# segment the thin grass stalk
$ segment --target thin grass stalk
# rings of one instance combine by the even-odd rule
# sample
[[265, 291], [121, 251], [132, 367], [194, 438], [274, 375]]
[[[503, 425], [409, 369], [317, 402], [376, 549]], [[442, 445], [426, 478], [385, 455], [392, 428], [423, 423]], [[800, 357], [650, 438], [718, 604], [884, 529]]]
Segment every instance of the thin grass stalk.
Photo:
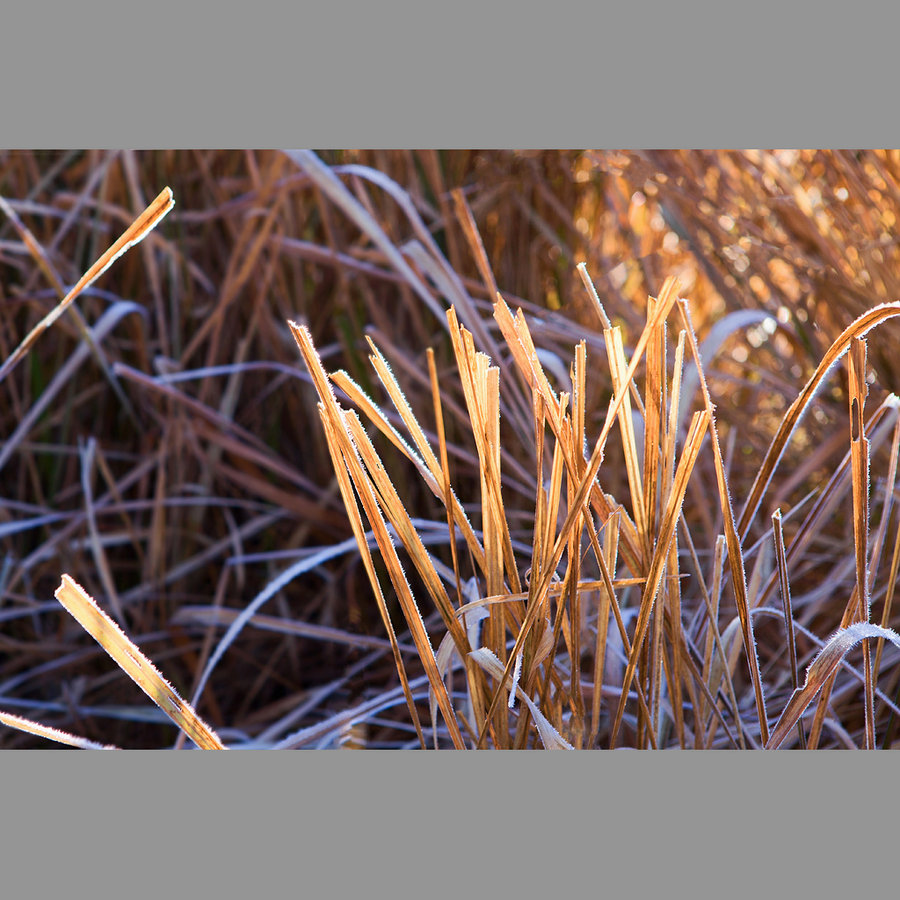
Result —
[[[563, 457], [560, 444], [556, 442], [553, 449], [550, 482], [546, 489], [540, 469], [537, 492], [538, 502], [534, 528], [534, 563], [530, 580], [540, 579], [548, 565], [547, 559], [552, 548], [562, 492]], [[546, 661], [546, 674], [541, 702], [546, 702], [550, 681], [549, 675], [554, 668], [554, 659], [562, 626], [561, 613], [565, 606], [565, 599], [568, 589], [568, 581], [564, 577], [557, 601], [557, 613], [552, 626], [548, 632], [547, 625], [551, 611], [549, 594], [542, 600], [544, 607], [523, 647], [523, 667], [526, 674], [524, 682], [526, 693], [533, 691], [539, 665]], [[544, 398], [535, 392], [535, 426], [538, 439], [536, 446], [543, 454], [544, 438]], [[557, 576], [554, 581], [560, 582]]]
[[619, 414], [619, 424], [622, 437], [626, 471], [635, 526], [641, 543], [643, 573], [648, 565], [651, 552], [651, 533], [647, 515], [647, 507], [640, 463], [636, 443], [630, 396], [625, 385], [625, 377], [628, 367], [624, 352], [621, 328], [615, 327], [604, 332], [614, 392], [626, 392]]
[[[781, 587], [786, 635], [791, 670], [792, 686], [795, 692], [800, 686], [799, 681], [793, 613], [786, 555], [784, 541], [782, 515], [779, 507], [772, 516], [777, 568]], [[798, 736], [801, 749], [805, 749], [806, 743], [802, 722], [798, 720]]]
[[654, 602], [661, 582], [668, 555], [668, 548], [674, 534], [689, 479], [698, 455], [703, 438], [710, 423], [710, 414], [705, 410], [694, 414], [682, 454], [676, 471], [672, 490], [659, 531], [657, 542], [643, 593], [630, 656], [623, 681], [623, 691], [611, 731], [610, 746], [614, 747], [624, 712], [624, 706], [642, 647]]
[[[570, 636], [567, 642], [571, 662], [570, 669], [570, 694], [574, 707], [573, 715], [574, 731], [571, 738], [578, 749], [583, 746], [585, 723], [584, 699], [581, 684], [581, 657], [582, 653], [581, 640], [583, 614], [581, 591], [579, 585], [581, 573], [581, 543], [584, 524], [583, 517], [577, 521], [571, 534], [568, 552], [568, 564], [564, 582], [570, 589], [561, 596], [568, 594]], [[567, 481], [567, 493], [571, 496], [572, 490], [571, 483]], [[562, 455], [558, 454], [559, 468], [562, 472]]]
[[[881, 621], [881, 626], [887, 628], [890, 619], [897, 582], [900, 575], [900, 528], [898, 526], [892, 556], [890, 570]], [[883, 642], [880, 638], [877, 643], [875, 661], [873, 667], [873, 682], [877, 683], [881, 660]], [[900, 419], [897, 424], [900, 425]]]
[[[546, 403], [544, 396], [536, 390], [532, 392], [536, 471], [536, 487], [531, 566], [526, 576], [528, 583], [541, 577], [549, 550], [552, 546], [561, 494], [561, 461], [559, 441], [554, 446], [550, 487], [546, 488], [543, 474], [545, 413]], [[545, 597], [543, 615], [538, 617], [535, 627], [523, 645], [521, 668], [524, 672], [524, 692], [532, 696], [541, 663], [545, 661], [545, 675], [540, 692], [539, 707], [546, 710], [551, 702], [549, 693], [553, 679], [555, 655], [558, 645], [560, 621], [559, 616], [563, 603], [564, 584], [560, 592], [555, 623], [550, 625], [550, 594]], [[527, 707], [521, 711], [513, 746], [520, 748], [527, 745], [529, 715]], [[517, 668], [514, 672], [513, 683], [517, 682]]]
[[[666, 371], [665, 345], [666, 333], [664, 320], [658, 326], [647, 347], [645, 371], [643, 481], [645, 512], [649, 538], [656, 537], [660, 505], [665, 503], [667, 498], [662, 495], [662, 480], [660, 443], [665, 407]], [[649, 667], [647, 675], [653, 719], [646, 727], [659, 730], [662, 726], [660, 715], [664, 653], [663, 644], [663, 617], [668, 601], [669, 579], [663, 578], [660, 584], [660, 594], [654, 606], [652, 623], [653, 633], [647, 648]], [[648, 297], [647, 317], [651, 319], [656, 301]], [[672, 547], [676, 537], [675, 532], [667, 549], [671, 561]], [[675, 552], [676, 566], [672, 571], [677, 574], [677, 550]], [[658, 730], [658, 743], [661, 736]]]
[[705, 408], [708, 416], [721, 509], [723, 516], [733, 588], [754, 692], [761, 738], [765, 744], [768, 734], [768, 725], [765, 706], [765, 700], [752, 622], [747, 599], [747, 585], [740, 537], [737, 530], [714, 415], [714, 409], [705, 376], [687, 302], [681, 301], [679, 306], [699, 377]]
[[[671, 618], [674, 643], [671, 679], [672, 705], [675, 716], [675, 725], [680, 747], [685, 748], [684, 719], [682, 685], [689, 683], [682, 671], [683, 622], [682, 617], [680, 571], [679, 562], [678, 535], [676, 530], [671, 543], [668, 570], [674, 577], [670, 579], [668, 594], [668, 614]], [[661, 466], [661, 495], [665, 503], [671, 493], [675, 470], [675, 458], [678, 428], [678, 418], [686, 336], [683, 330], [679, 333], [674, 362], [671, 395], [667, 400], [669, 412], [668, 420], [665, 426], [665, 436]], [[666, 382], [663, 378], [663, 390], [666, 391]]]
[[[499, 291], [481, 236], [470, 208], [461, 189], [453, 189], [452, 194], [456, 215], [474, 257], [480, 275], [489, 292], [489, 297], [499, 297]], [[508, 402], [519, 432], [524, 433], [527, 420], [527, 395], [515, 384], [509, 384], [505, 386], [512, 397], [512, 402]], [[495, 343], [487, 329], [483, 328], [477, 335], [481, 344], [494, 359], [500, 359], [499, 347]], [[475, 318], [479, 323], [481, 318]]]
[[[645, 513], [648, 535], [655, 534], [658, 521], [660, 498], [660, 437], [663, 423], [666, 374], [665, 343], [666, 337], [665, 322], [663, 319], [658, 325], [647, 346], [646, 358], [644, 404], [645, 409], [644, 422], [643, 485]], [[656, 301], [648, 297], [648, 321], [652, 318]]]
[[[816, 535], [816, 528], [827, 521], [852, 485], [851, 450], [848, 450], [842, 460], [835, 468], [826, 485], [821, 491], [787, 547], [787, 562], [789, 571], [802, 560], [803, 554]], [[869, 418], [866, 427], [870, 448], [878, 448], [890, 430], [889, 423], [881, 421], [889, 410], [896, 409], [889, 398]], [[777, 571], [773, 571], [759, 593], [758, 604], [764, 604], [775, 588], [778, 579]]]
[[[842, 630], [857, 622], [867, 623], [869, 618], [868, 538], [869, 442], [865, 436], [864, 405], [868, 389], [865, 381], [866, 345], [860, 337], [852, 336], [848, 338], [848, 358], [850, 397], [850, 454], [853, 500], [854, 541], [856, 569], [856, 584], [843, 614], [840, 626]], [[865, 723], [865, 747], [873, 750], [875, 745], [874, 724], [874, 688], [872, 682], [872, 662], [869, 641], [863, 638]], [[817, 748], [837, 673], [836, 669], [824, 680], [813, 721], [808, 745], [812, 750]]]
[[[591, 748], [596, 746], [599, 730], [602, 695], [605, 667], [605, 655], [607, 640], [610, 608], [616, 600], [604, 584], [597, 591], [598, 600], [597, 609], [597, 631], [594, 655], [594, 689], [592, 698], [591, 725], [587, 746]], [[607, 522], [603, 550], [608, 571], [615, 571], [619, 517], [615, 514]]]
[[[577, 265], [577, 270], [588, 293], [589, 297], [601, 323], [604, 334], [614, 328], [604, 308], [594, 285], [587, 271], [586, 264], [582, 262]], [[629, 384], [632, 399], [640, 415], [644, 416], [644, 408], [636, 385], [632, 380]]]
[[[868, 387], [866, 380], [866, 341], [855, 337], [851, 342], [848, 358], [852, 468], [853, 478], [854, 543], [856, 554], [857, 591], [859, 604], [858, 621], [869, 623], [870, 612], [869, 575], [868, 567], [869, 551], [869, 499], [870, 477], [869, 443], [866, 437], [864, 413]], [[870, 641], [864, 637], [862, 642], [864, 661], [865, 685], [865, 749], [875, 749], [874, 710], [874, 689]]]

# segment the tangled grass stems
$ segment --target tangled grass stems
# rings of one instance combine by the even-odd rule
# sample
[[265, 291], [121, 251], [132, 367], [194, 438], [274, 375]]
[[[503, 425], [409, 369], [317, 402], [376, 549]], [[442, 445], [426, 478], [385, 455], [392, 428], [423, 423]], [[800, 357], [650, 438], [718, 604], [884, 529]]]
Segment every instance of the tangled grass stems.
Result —
[[[890, 153], [801, 152], [509, 154], [245, 154], [117, 151], [60, 156], [35, 188], [26, 179], [44, 163], [26, 153], [1, 158], [6, 201], [0, 239], [3, 383], [0, 703], [55, 717], [58, 732], [83, 746], [158, 744], [166, 729], [122, 692], [131, 679], [102, 667], [100, 648], [76, 647], [49, 597], [61, 571], [73, 572], [204, 714], [222, 744], [251, 746], [331, 744], [417, 746], [888, 746], [893, 738], [898, 677], [893, 602], [900, 547], [891, 513], [897, 471], [898, 423], [890, 334], [897, 290], [895, 249], [877, 230], [891, 215], [898, 162]], [[69, 303], [48, 337], [14, 350], [81, 277], [73, 261], [91, 261], [165, 182], [175, 185], [180, 204], [160, 230]], [[302, 321], [323, 364], [340, 357], [331, 381], [339, 411], [320, 431], [302, 367], [286, 320]], [[657, 315], [669, 271], [687, 283], [674, 315]], [[847, 375], [834, 365], [849, 350]], [[862, 642], [859, 671], [849, 660]]]

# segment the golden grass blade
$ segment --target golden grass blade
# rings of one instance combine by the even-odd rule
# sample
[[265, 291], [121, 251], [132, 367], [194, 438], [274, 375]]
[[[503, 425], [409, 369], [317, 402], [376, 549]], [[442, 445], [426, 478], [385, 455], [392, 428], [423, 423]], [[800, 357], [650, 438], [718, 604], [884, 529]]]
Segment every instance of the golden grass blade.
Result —
[[[486, 354], [475, 351], [472, 334], [459, 324], [453, 308], [448, 313], [450, 333], [480, 465], [482, 529], [484, 537], [485, 561], [484, 575], [488, 594], [498, 594], [504, 590], [504, 568], [514, 591], [519, 589], [518, 574], [501, 493], [499, 428], [499, 369], [491, 364]], [[506, 663], [506, 607], [492, 607], [484, 629], [485, 644]], [[508, 748], [509, 728], [504, 710], [499, 705], [494, 708], [493, 727], [502, 748]]]
[[710, 419], [709, 411], [703, 410], [694, 414], [662, 521], [642, 598], [627, 668], [623, 680], [622, 693], [611, 731], [610, 747], [614, 747], [624, 712], [625, 705], [643, 643], [653, 607], [669, 555], [669, 545], [673, 537], [690, 476], [697, 459]]
[[[448, 509], [454, 509], [454, 517], [461, 526], [470, 546], [476, 549], [476, 560], [486, 560], [485, 551], [474, 534], [467, 518], [452, 491], [448, 495], [444, 489], [445, 485], [444, 468], [435, 455], [421, 427], [408, 403], [387, 362], [370, 338], [369, 343], [372, 352], [370, 359], [380, 379], [402, 419], [428, 470], [424, 470], [420, 460], [414, 459], [408, 447], [400, 446], [401, 451], [415, 462], [431, 488]], [[378, 419], [390, 426], [374, 405], [369, 402], [365, 409], [378, 426], [384, 430]], [[499, 468], [499, 460], [494, 464]], [[486, 535], [490, 529], [485, 529]]]
[[[661, 440], [664, 430], [666, 395], [665, 321], [660, 321], [648, 342], [645, 356], [644, 425], [643, 475], [642, 486], [645, 507], [644, 514], [647, 530], [645, 559], [650, 560], [650, 544], [657, 536], [660, 512], [665, 506], [666, 500], [661, 448]], [[647, 647], [648, 677], [652, 719], [645, 724], [648, 730], [663, 726], [660, 714], [661, 683], [665, 653], [663, 645], [663, 619], [668, 602], [668, 579], [661, 580], [658, 596], [653, 608], [652, 635]], [[675, 561], [671, 573], [677, 573], [677, 530], [673, 531], [667, 547], [668, 563]], [[656, 302], [653, 298], [647, 298], [647, 318], [651, 319]], [[669, 678], [673, 691], [678, 690]]]
[[[869, 618], [868, 529], [869, 442], [866, 437], [867, 427], [864, 418], [864, 402], [868, 390], [865, 380], [865, 342], [854, 336], [848, 339], [849, 396], [850, 402], [850, 461], [853, 507], [856, 584], [841, 619], [840, 628], [845, 628], [855, 622], [867, 622]], [[874, 686], [872, 682], [871, 652], [868, 640], [863, 640], [864, 667], [865, 729], [865, 747], [874, 750]], [[817, 748], [836, 676], [836, 673], [827, 678], [819, 696], [810, 731], [808, 746], [812, 749]], [[892, 404], [882, 404], [881, 410]]]
[[[657, 325], [647, 345], [645, 370], [644, 415], [643, 491], [645, 507], [644, 516], [648, 537], [656, 531], [660, 486], [660, 440], [663, 423], [666, 375], [665, 366], [665, 320], [661, 320]], [[648, 297], [648, 319], [652, 319], [656, 301]]]
[[564, 425], [558, 411], [558, 399], [543, 370], [523, 314], [519, 309], [515, 318], [501, 296], [497, 294], [497, 299], [494, 305], [494, 317], [512, 355], [518, 370], [532, 392], [537, 391], [542, 394], [554, 434], [561, 436]]
[[4, 379], [27, 353], [35, 342], [66, 310], [77, 297], [88, 287], [120, 256], [147, 236], [174, 206], [174, 201], [171, 189], [166, 187], [157, 197], [119, 238], [85, 273], [54, 309], [38, 323], [0, 367], [0, 382]]
[[[360, 511], [353, 491], [352, 474], [341, 446], [346, 435], [342, 421], [338, 432], [325, 401], [318, 405], [325, 432], [327, 444], [346, 509], [365, 569], [374, 593], [381, 618], [387, 632], [393, 656], [409, 711], [421, 746], [425, 748], [425, 741], [405, 666], [402, 659], [395, 631], [367, 541]], [[315, 364], [322, 366], [310, 341], [308, 351], [313, 354]], [[421, 645], [416, 640], [415, 645], [418, 654], [421, 649]], [[334, 398], [330, 395], [332, 403], [336, 405]], [[376, 538], [381, 544], [377, 531]]]
[[887, 320], [900, 315], [900, 301], [876, 306], [859, 317], [841, 333], [828, 350], [817, 368], [795, 401], [786, 412], [772, 441], [751, 488], [738, 521], [738, 531], [742, 539], [747, 535], [751, 521], [757, 510], [787, 443], [829, 371], [848, 350], [853, 339], [862, 337], [873, 328]]
[[[868, 559], [869, 555], [869, 443], [866, 437], [864, 413], [868, 387], [866, 379], [866, 341], [855, 337], [851, 339], [848, 356], [852, 478], [853, 484], [853, 514], [859, 620], [868, 623], [870, 608]], [[872, 663], [870, 642], [864, 638], [863, 643], [865, 686], [865, 749], [875, 749], [874, 710], [874, 686], [872, 682]]]
[[[601, 322], [605, 336], [606, 331], [611, 330], [613, 326], [601, 302], [595, 287], [587, 271], [586, 264], [582, 262], [577, 265], [577, 269], [588, 292], [590, 298]], [[641, 415], [645, 414], [642, 402], [635, 383], [630, 381], [629, 385], [632, 399]]]
[[[869, 566], [869, 591], [873, 588], [878, 572], [883, 549], [885, 544], [893, 506], [893, 499], [900, 455], [900, 415], [896, 415], [889, 461], [888, 473], [885, 481], [884, 496], [879, 525], [872, 548]], [[888, 628], [896, 577], [892, 561], [892, 573], [889, 577], [886, 597], [882, 613], [881, 625]], [[880, 638], [876, 644], [876, 649], [872, 675], [873, 685], [877, 685], [879, 669], [884, 642]], [[892, 394], [886, 401], [896, 408], [900, 398]]]
[[[587, 745], [590, 749], [596, 746], [600, 723], [600, 711], [602, 696], [602, 687], [605, 670], [605, 656], [607, 641], [610, 609], [615, 602], [615, 596], [608, 591], [604, 584], [597, 589], [598, 601], [598, 617], [594, 659], [594, 687], [591, 712], [591, 725]], [[615, 571], [618, 539], [618, 516], [613, 516], [607, 521], [603, 550], [607, 571]]]
[[702, 364], [688, 305], [683, 301], [678, 305], [699, 377], [705, 409], [709, 417], [709, 424], [721, 510], [723, 515], [726, 540], [736, 606], [741, 623], [742, 634], [755, 696], [761, 739], [764, 744], [768, 736], [768, 724], [765, 706], [765, 699], [747, 595], [747, 585], [741, 541], [735, 521], [723, 458], [715, 421], [714, 410]]
[[16, 715], [0, 711], [0, 722], [12, 728], [57, 742], [81, 749], [92, 749], [97, 750], [120, 749], [113, 745], [103, 745], [33, 721]]
[[225, 749], [217, 735], [174, 690], [154, 666], [133, 642], [129, 640], [112, 619], [102, 611], [90, 595], [68, 575], [64, 573], [60, 586], [55, 592], [55, 596], [63, 606], [145, 693], [161, 709], [202, 749]]
[[[664, 417], [665, 403], [668, 402], [669, 412], [668, 420], [664, 424], [664, 434], [660, 464], [660, 495], [663, 506], [667, 503], [672, 490], [675, 471], [675, 458], [677, 446], [679, 400], [682, 381], [686, 335], [682, 329], [679, 334], [674, 361], [671, 394], [664, 402], [660, 417]], [[684, 636], [682, 622], [682, 601], [680, 578], [668, 579], [666, 584], [667, 614], [672, 624], [671, 631], [674, 650], [672, 658], [672, 705], [680, 746], [684, 749], [686, 745], [682, 687], [683, 682], [691, 690], [691, 682], [682, 670]], [[676, 531], [670, 544], [668, 572], [673, 575], [679, 572], [679, 552], [678, 535]], [[666, 392], [666, 382], [663, 374], [662, 388]]]
[[625, 377], [628, 367], [624, 352], [621, 329], [617, 327], [604, 332], [614, 393], [624, 393], [624, 399], [619, 414], [619, 425], [624, 450], [625, 462], [635, 526], [641, 541], [643, 559], [649, 560], [650, 549], [647, 510], [644, 494], [644, 485], [634, 429], [631, 402]]
[[463, 605], [463, 590], [459, 567], [458, 550], [456, 544], [454, 511], [449, 501], [452, 493], [442, 405], [433, 348], [429, 347], [426, 354], [428, 366], [440, 458], [440, 468], [442, 476], [442, 486], [450, 538], [449, 542], [457, 594], [458, 605]]
[[[568, 596], [568, 607], [561, 603], [564, 616], [563, 625], [567, 624], [569, 628], [562, 628], [570, 660], [582, 660], [582, 632], [584, 625], [583, 619], [582, 596], [577, 583], [581, 580], [581, 542], [585, 523], [583, 514], [577, 521], [571, 533], [567, 557], [567, 566], [563, 581], [563, 597]], [[580, 665], [571, 665], [569, 693], [574, 709], [572, 738], [579, 750], [583, 746], [585, 714], [584, 700], [581, 684]], [[563, 469], [563, 457], [558, 444], [554, 447], [553, 472], [551, 483], [551, 497], [559, 498], [562, 492], [559, 485]], [[552, 522], [559, 521], [558, 499], [552, 505]], [[568, 502], [575, 490], [570, 480], [567, 484]], [[551, 531], [545, 543], [548, 550], [553, 546], [553, 536]], [[555, 640], [551, 647], [558, 646]], [[533, 666], [540, 661], [536, 659]], [[552, 660], [548, 668], [552, 667]]]
[[[793, 614], [782, 523], [782, 516], [780, 508], [772, 515], [777, 566], [783, 603], [784, 616], [793, 687], [795, 691], [800, 687], [799, 682]], [[798, 733], [801, 749], [805, 749], [806, 740], [802, 725], [798, 720]]]
[[[433, 348], [427, 348], [427, 357], [440, 457], [440, 468], [443, 479], [442, 485], [450, 539], [450, 547], [458, 604], [461, 608], [465, 604], [464, 593], [459, 567], [459, 560], [455, 534], [455, 511], [449, 500], [452, 498], [454, 504], [459, 505], [451, 489], [447, 448], [444, 426], [444, 419]], [[484, 704], [487, 686], [481, 673], [473, 671], [469, 675], [469, 698], [472, 728], [477, 731], [479, 722], [483, 721]], [[480, 552], [483, 570], [483, 549], [472, 533], [472, 537]], [[469, 522], [460, 506], [459, 510], [467, 526]], [[467, 628], [470, 647], [472, 642], [471, 630]], [[448, 630], [444, 640], [452, 636], [452, 631]], [[433, 704], [436, 703], [433, 692], [429, 692]], [[436, 718], [432, 705], [432, 721]], [[472, 577], [471, 583], [476, 585], [476, 580]], [[482, 611], [485, 616], [488, 612]]]
[[777, 749], [784, 741], [791, 730], [817, 693], [834, 674], [847, 653], [862, 640], [868, 638], [882, 638], [889, 641], [900, 649], [900, 635], [893, 631], [870, 623], [861, 622], [840, 630], [830, 638], [809, 666], [804, 686], [795, 691], [781, 715], [766, 744], [766, 749]]

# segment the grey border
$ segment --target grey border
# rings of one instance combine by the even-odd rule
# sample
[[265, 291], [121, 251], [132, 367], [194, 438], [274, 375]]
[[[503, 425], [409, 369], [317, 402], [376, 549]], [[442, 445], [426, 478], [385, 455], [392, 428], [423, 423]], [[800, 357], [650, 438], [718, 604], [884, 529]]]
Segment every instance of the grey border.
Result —
[[107, 147], [468, 147], [889, 146], [897, 144], [893, 30], [884, 26], [884, 13], [863, 0], [842, 12], [819, 5], [790, 3], [587, 4], [567, 0], [525, 5], [469, 0], [454, 3], [288, 4], [265, 0], [228, 6], [161, 0], [127, 13], [120, 4], [68, 5], [52, 11], [23, 3], [4, 16], [2, 142], [6, 148]]
[[[749, 897], [787, 894], [792, 886], [802, 887], [803, 895], [852, 896], [862, 876], [869, 883], [890, 868], [894, 829], [879, 827], [885, 787], [896, 779], [894, 754], [725, 752], [453, 753], [302, 751], [295, 753], [108, 752], [3, 751], [6, 883], [21, 897], [29, 885], [39, 885], [38, 896], [89, 891], [112, 897], [207, 896], [423, 897], [497, 896], [572, 896], [586, 889], [591, 895]], [[839, 860], [828, 852], [831, 836], [845, 848]], [[853, 861], [855, 844], [865, 856], [867, 872]]]

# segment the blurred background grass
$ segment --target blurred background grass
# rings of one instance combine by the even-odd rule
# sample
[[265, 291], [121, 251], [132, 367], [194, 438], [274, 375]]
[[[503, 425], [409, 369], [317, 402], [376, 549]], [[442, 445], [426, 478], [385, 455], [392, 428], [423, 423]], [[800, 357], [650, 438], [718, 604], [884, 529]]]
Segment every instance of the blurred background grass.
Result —
[[[70, 573], [101, 602], [114, 590], [129, 634], [188, 698], [223, 629], [177, 617], [184, 608], [214, 604], [240, 609], [291, 563], [351, 537], [306, 374], [284, 320], [306, 322], [330, 372], [342, 367], [377, 396], [367, 363], [367, 333], [386, 352], [421, 421], [432, 421], [424, 351], [431, 345], [445, 374], [452, 360], [446, 327], [352, 220], [288, 157], [276, 151], [0, 151], [0, 192], [42, 246], [68, 288], [166, 184], [177, 205], [153, 235], [123, 257], [77, 302], [84, 320], [98, 332], [106, 370], [90, 355], [65, 370], [82, 338], [73, 315], [60, 320], [0, 387], [0, 708], [124, 748], [171, 746], [177, 734], [52, 599], [62, 571]], [[471, 211], [499, 290], [511, 306], [523, 306], [541, 347], [567, 367], [576, 341], [587, 337], [590, 353], [602, 353], [601, 325], [574, 267], [584, 261], [610, 317], [634, 340], [666, 275], [678, 276], [700, 337], [721, 343], [710, 372], [738, 507], [779, 420], [837, 334], [866, 308], [899, 297], [900, 152], [892, 151], [320, 151], [320, 156], [419, 272], [411, 246], [427, 230], [496, 338], [486, 286], [451, 193], [458, 189]], [[226, 652], [198, 701], [198, 709], [227, 741], [261, 736], [291, 716], [291, 728], [309, 724], [394, 686], [397, 675], [389, 656], [348, 636], [385, 637], [358, 555], [351, 545], [278, 592], [262, 612], [282, 620], [341, 630], [338, 640], [248, 626]], [[788, 509], [823, 484], [847, 449], [846, 375], [839, 369], [790, 447], [760, 522], [779, 504]], [[0, 220], [0, 360], [60, 299], [9, 220]], [[854, 553], [849, 505], [810, 548], [797, 572], [798, 588], [817, 589]], [[889, 323], [869, 338], [872, 403], [900, 389], [900, 331]], [[367, 746], [397, 746], [410, 739], [403, 704], [370, 719]], [[463, 499], [479, 480], [474, 455], [449, 417], [454, 487]], [[534, 492], [509, 469], [509, 517], [526, 531]], [[391, 474], [411, 510], [435, 514], [434, 500], [399, 468]], [[698, 484], [686, 501], [705, 526], [707, 560], [719, 527]], [[588, 411], [595, 423], [609, 401], [609, 385], [595, 366]], [[824, 637], [836, 627], [826, 597], [809, 608], [806, 622]], [[775, 668], [785, 662], [763, 627], [760, 638], [762, 661]], [[606, 490], [625, 480], [614, 453], [603, 465]], [[504, 446], [509, 465], [534, 469], [526, 447]], [[0, 747], [38, 746], [36, 738], [3, 729]], [[447, 378], [448, 402], [463, 402], [457, 383]], [[883, 691], [896, 691], [896, 676], [884, 665]], [[436, 301], [447, 305], [441, 285], [428, 281]], [[884, 472], [885, 447], [872, 473]]]

